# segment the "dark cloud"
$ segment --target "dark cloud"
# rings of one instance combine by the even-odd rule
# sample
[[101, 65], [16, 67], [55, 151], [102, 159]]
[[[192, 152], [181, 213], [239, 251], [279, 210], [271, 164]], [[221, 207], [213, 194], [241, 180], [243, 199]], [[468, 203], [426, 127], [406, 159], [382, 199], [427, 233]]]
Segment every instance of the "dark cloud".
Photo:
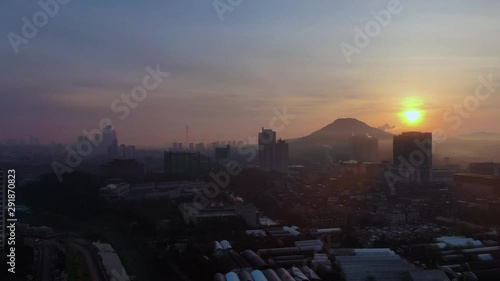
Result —
[[384, 131], [386, 131], [391, 130], [396, 128], [396, 126], [391, 126], [387, 123], [383, 125], [376, 128]]

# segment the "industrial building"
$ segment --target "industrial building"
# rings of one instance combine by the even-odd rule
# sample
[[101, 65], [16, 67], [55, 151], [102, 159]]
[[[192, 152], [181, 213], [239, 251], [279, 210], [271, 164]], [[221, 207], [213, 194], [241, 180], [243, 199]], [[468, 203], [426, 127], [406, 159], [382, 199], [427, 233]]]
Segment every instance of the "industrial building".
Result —
[[450, 281], [447, 275], [441, 270], [424, 270], [413, 265], [404, 260], [390, 249], [386, 248], [378, 249], [335, 249], [331, 251], [334, 256], [336, 266], [340, 269], [341, 275], [345, 281], [360, 281], [373, 280], [396, 281]]
[[256, 207], [252, 204], [247, 204], [231, 205], [220, 202], [211, 202], [207, 207], [199, 208], [192, 203], [183, 203], [182, 210], [192, 210], [194, 211], [189, 213], [189, 221], [193, 223], [197, 227], [209, 226], [213, 227], [221, 224], [234, 223], [236, 224], [243, 223], [250, 227], [256, 227], [258, 224], [258, 213]]
[[[497, 281], [500, 274], [500, 247], [497, 242], [491, 241], [481, 241], [463, 236], [445, 236], [434, 239], [434, 243], [411, 246], [411, 252], [417, 253], [426, 260], [430, 256], [434, 256], [438, 263], [438, 267], [445, 271], [448, 275], [459, 280]], [[416, 258], [415, 253], [412, 258]]]
[[130, 184], [122, 182], [117, 182], [119, 183], [111, 183], [107, 185], [99, 190], [99, 196], [104, 199], [108, 201], [116, 201], [123, 200], [128, 194], [130, 190]]

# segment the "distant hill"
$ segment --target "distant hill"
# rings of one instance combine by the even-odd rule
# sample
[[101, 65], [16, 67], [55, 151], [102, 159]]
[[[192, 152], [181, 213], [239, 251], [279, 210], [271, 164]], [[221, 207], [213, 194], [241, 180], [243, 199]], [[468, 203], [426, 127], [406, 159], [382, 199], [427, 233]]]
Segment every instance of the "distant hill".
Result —
[[342, 118], [336, 120], [332, 123], [314, 132], [307, 136], [289, 141], [292, 143], [299, 143], [302, 145], [331, 145], [347, 143], [350, 136], [354, 135], [359, 136], [369, 135], [377, 138], [380, 140], [392, 139], [393, 135], [384, 131], [370, 126], [363, 122], [353, 118]]
[[290, 158], [298, 162], [315, 162], [319, 163], [332, 162], [343, 159], [348, 156], [346, 154], [348, 146], [349, 137], [353, 135], [360, 136], [369, 135], [379, 139], [379, 151], [383, 159], [390, 159], [392, 156], [392, 143], [393, 135], [382, 130], [370, 126], [363, 122], [353, 118], [342, 118], [336, 120], [332, 123], [314, 132], [307, 136], [295, 139], [288, 140], [290, 147]]
[[463, 139], [488, 140], [500, 140], [500, 135], [499, 133], [485, 132], [476, 132], [474, 133], [466, 134], [455, 137], [458, 138]]
[[[317, 163], [326, 164], [335, 162], [339, 160], [343, 160], [350, 159], [348, 141], [353, 134], [358, 136], [369, 135], [379, 139], [379, 160], [392, 160], [392, 144], [394, 135], [379, 129], [370, 126], [363, 122], [353, 118], [344, 118], [336, 120], [332, 123], [306, 136], [300, 138], [288, 140], [290, 149], [290, 158], [292, 163]], [[434, 161], [436, 166], [444, 164], [444, 157], [450, 157], [453, 163], [458, 163], [465, 167], [468, 163], [476, 161], [500, 161], [500, 134], [496, 133], [482, 132], [468, 134], [454, 137], [450, 137], [444, 144], [435, 144]]]

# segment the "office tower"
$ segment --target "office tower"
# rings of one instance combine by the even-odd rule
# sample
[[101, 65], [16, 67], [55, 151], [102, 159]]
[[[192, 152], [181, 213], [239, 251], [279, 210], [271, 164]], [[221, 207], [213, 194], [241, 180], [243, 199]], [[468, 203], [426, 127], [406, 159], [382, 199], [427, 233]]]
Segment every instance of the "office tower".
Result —
[[276, 133], [270, 129], [266, 129], [262, 128], [262, 132], [258, 136], [259, 154], [258, 152], [259, 163], [259, 167], [263, 170], [270, 171], [273, 166], [272, 165], [273, 160], [275, 152], [274, 152], [276, 140]]
[[178, 142], [174, 142], [172, 146], [172, 151], [177, 151], [178, 150], [177, 143]]
[[177, 150], [179, 151], [183, 151], [183, 143], [179, 143], [181, 142], [177, 143]]
[[[118, 143], [117, 140], [117, 136], [116, 132], [113, 128], [112, 126], [109, 126], [105, 127], [102, 133], [102, 143], [95, 149], [100, 153], [104, 153], [108, 152], [109, 155], [112, 155], [113, 151], [112, 147], [111, 149], [110, 149], [114, 144], [114, 142]], [[115, 158], [116, 154], [112, 156]]]
[[119, 150], [118, 143], [117, 139], [115, 139], [111, 142], [113, 143], [108, 147], [108, 154], [110, 158], [115, 158], [119, 156]]
[[283, 140], [279, 139], [276, 143], [275, 154], [274, 165], [274, 170], [284, 173], [288, 173], [288, 165], [289, 145]]
[[373, 162], [378, 162], [378, 148], [379, 142], [377, 138], [369, 136], [351, 136], [349, 139], [349, 145], [351, 152], [352, 160], [360, 161]]
[[270, 129], [266, 129], [262, 128], [262, 132], [259, 133], [258, 143], [259, 147], [259, 166], [262, 170], [269, 171], [277, 171], [285, 173], [288, 171], [288, 144], [282, 140], [276, 141], [276, 133]]
[[432, 133], [416, 132], [406, 132], [401, 135], [394, 136], [393, 149], [393, 157], [395, 168], [401, 171], [406, 171], [405, 174], [407, 181], [420, 183], [432, 180]]
[[189, 143], [189, 150], [190, 152], [194, 152], [195, 147], [194, 143]]

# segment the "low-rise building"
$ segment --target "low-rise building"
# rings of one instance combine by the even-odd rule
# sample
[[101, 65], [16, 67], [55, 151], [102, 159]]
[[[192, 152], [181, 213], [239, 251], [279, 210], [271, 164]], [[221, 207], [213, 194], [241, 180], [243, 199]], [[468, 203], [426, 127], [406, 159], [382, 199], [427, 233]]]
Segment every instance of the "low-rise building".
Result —
[[493, 163], [489, 162], [491, 163], [472, 163], [469, 165], [469, 169], [470, 173], [475, 174], [485, 175], [497, 177], [500, 177], [500, 163]]
[[454, 182], [455, 192], [458, 199], [467, 201], [474, 200], [477, 198], [496, 198], [500, 197], [500, 178], [493, 176], [489, 175], [471, 174], [455, 174], [454, 178]]
[[246, 223], [247, 226], [252, 227], [257, 227], [259, 222], [258, 213], [256, 207], [252, 204], [231, 205], [227, 205], [221, 202], [219, 203], [212, 202], [210, 205], [204, 208], [198, 208], [192, 203], [184, 203], [181, 209], [184, 213], [182, 214], [190, 217], [185, 218], [187, 222], [192, 222], [197, 227], [212, 225], [216, 225], [220, 223], [235, 222], [239, 221]]
[[100, 197], [105, 199], [109, 201], [116, 201], [124, 199], [125, 196], [127, 196], [130, 190], [130, 184], [126, 183], [112, 183], [100, 189], [99, 194]]

